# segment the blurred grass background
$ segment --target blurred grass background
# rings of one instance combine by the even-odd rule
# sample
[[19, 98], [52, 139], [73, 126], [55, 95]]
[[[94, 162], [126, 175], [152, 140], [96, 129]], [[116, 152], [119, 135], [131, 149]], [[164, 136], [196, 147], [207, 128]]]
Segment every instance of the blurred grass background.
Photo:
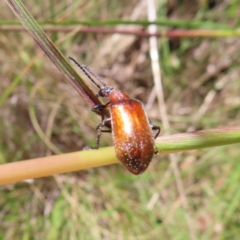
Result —
[[[240, 170], [240, 144], [230, 146], [187, 152], [176, 155], [188, 204], [187, 209], [182, 206], [175, 178], [169, 165], [169, 156], [154, 159], [148, 170], [140, 176], [133, 176], [119, 164], [80, 172], [24, 182], [0, 187], [0, 239], [195, 239], [216, 239], [238, 239], [240, 220], [240, 196], [239, 192]], [[75, 90], [63, 77], [25, 31], [8, 30], [0, 32], [0, 133], [0, 163], [4, 163], [39, 157], [60, 152], [80, 151], [85, 145], [94, 145], [96, 136], [95, 128], [99, 121]], [[170, 133], [230, 126], [239, 126], [240, 111], [239, 56], [240, 39], [232, 37], [213, 39], [158, 39], [164, 90], [168, 116], [171, 128]], [[120, 88], [134, 98], [142, 100], [147, 106], [147, 114], [156, 125], [162, 125], [157, 100], [150, 104], [149, 97], [154, 86], [149, 55], [149, 40], [132, 36], [77, 33], [64, 31], [63, 27], [57, 32], [47, 31], [48, 35], [65, 56], [70, 56], [87, 65], [110, 85]], [[126, 20], [147, 19], [146, 1], [127, 0], [87, 1], [80, 0], [68, 1], [37, 1], [29, 0], [24, 3], [36, 20], [44, 22], [70, 20], [74, 21], [119, 19]], [[212, 21], [235, 27], [239, 25], [240, 2], [236, 1], [200, 0], [184, 1], [157, 1], [158, 18]], [[1, 1], [0, 19], [12, 21], [17, 20], [5, 2]], [[41, 139], [36, 128], [38, 124], [51, 141], [54, 149]], [[111, 135], [106, 133], [101, 137], [101, 146], [112, 145]], [[162, 128], [162, 134], [166, 134], [168, 130]], [[142, 28], [137, 25], [136, 30]]]

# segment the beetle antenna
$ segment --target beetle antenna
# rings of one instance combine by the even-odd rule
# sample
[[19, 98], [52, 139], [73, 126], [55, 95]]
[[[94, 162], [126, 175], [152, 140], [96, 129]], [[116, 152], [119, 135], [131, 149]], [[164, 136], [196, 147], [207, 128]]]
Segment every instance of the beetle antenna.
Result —
[[99, 77], [91, 71], [91, 70], [88, 66], [84, 65], [81, 66], [85, 69], [91, 74], [98, 80], [99, 80], [99, 83], [100, 81], [105, 88], [106, 84], [99, 78], [101, 77]]
[[68, 58], [76, 64], [84, 73], [100, 90], [101, 88], [101, 86], [97, 84], [94, 80], [90, 75], [90, 74], [92, 75], [101, 82], [104, 87], [107, 85], [96, 75], [85, 65], [81, 65], [73, 58], [69, 56]]

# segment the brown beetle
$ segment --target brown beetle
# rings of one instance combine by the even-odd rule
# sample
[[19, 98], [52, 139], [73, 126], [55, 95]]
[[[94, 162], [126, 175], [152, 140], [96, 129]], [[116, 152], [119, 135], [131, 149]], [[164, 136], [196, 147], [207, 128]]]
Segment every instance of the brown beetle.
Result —
[[[99, 143], [101, 132], [112, 132], [114, 145], [117, 157], [128, 170], [134, 174], [138, 175], [146, 170], [155, 152], [155, 138], [160, 134], [160, 127], [152, 125], [146, 115], [143, 105], [140, 101], [131, 98], [121, 90], [108, 86], [86, 66], [78, 64], [73, 58], [69, 57], [88, 77], [100, 90], [97, 95], [99, 97], [109, 97], [109, 102], [104, 105], [97, 105], [92, 108], [92, 111], [98, 113], [106, 108], [110, 108], [111, 118], [102, 119], [102, 121], [97, 128], [98, 132], [95, 149], [99, 147]], [[101, 129], [110, 121], [111, 123], [111, 130], [105, 130]], [[95, 77], [102, 85], [102, 87], [95, 82], [89, 73]], [[153, 130], [158, 130], [154, 138], [153, 134]]]

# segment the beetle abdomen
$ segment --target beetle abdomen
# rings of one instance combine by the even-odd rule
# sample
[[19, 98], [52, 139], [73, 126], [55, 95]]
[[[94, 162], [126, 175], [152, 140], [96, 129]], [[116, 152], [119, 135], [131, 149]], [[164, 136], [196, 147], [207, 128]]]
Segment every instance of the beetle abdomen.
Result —
[[125, 100], [114, 102], [111, 105], [112, 126], [113, 138], [116, 154], [118, 158], [128, 170], [135, 174], [140, 174], [146, 170], [154, 154], [154, 139], [153, 134], [143, 107], [142, 103], [136, 100], [128, 99], [130, 100]]

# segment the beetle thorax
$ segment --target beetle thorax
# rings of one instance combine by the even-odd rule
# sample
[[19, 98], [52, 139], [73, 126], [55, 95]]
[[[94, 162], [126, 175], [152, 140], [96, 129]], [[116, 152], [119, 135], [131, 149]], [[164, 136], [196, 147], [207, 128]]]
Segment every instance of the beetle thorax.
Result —
[[129, 96], [120, 90], [116, 89], [114, 89], [110, 92], [109, 96], [110, 100], [111, 103], [123, 100], [127, 100], [130, 99]]

